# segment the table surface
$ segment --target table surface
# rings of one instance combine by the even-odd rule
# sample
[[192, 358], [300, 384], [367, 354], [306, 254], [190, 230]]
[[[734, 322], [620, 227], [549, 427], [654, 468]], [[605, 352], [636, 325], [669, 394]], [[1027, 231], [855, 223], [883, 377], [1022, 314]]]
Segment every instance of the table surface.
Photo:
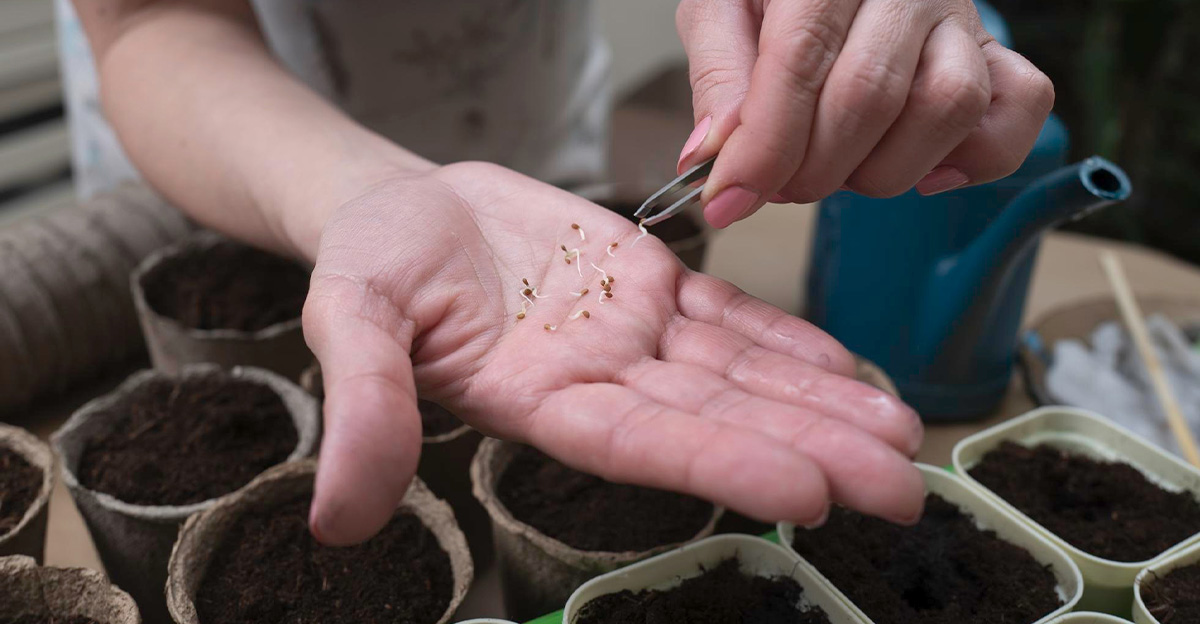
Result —
[[[802, 308], [802, 276], [806, 273], [814, 212], [813, 206], [769, 206], [763, 209], [754, 218], [713, 235], [706, 271], [735, 283], [748, 292], [794, 313]], [[1134, 246], [1074, 235], [1057, 233], [1047, 236], [1037, 263], [1025, 319], [1035, 318], [1058, 306], [1109, 294], [1106, 280], [1096, 260], [1098, 251], [1105, 248], [1117, 251], [1138, 295], [1174, 295], [1200, 292], [1200, 269], [1154, 251]], [[49, 565], [101, 568], [88, 534], [63, 485], [59, 484], [52, 496], [46, 558]], [[969, 434], [1034, 408], [1019, 378], [1015, 376], [1007, 396], [997, 413], [987, 420], [970, 424], [929, 426], [919, 461], [939, 465], [949, 464], [953, 444]], [[88, 390], [38, 410], [22, 424], [44, 438], [60, 425], [73, 408], [105, 389], [101, 387]], [[463, 615], [497, 614], [498, 582], [495, 573], [483, 573]]]

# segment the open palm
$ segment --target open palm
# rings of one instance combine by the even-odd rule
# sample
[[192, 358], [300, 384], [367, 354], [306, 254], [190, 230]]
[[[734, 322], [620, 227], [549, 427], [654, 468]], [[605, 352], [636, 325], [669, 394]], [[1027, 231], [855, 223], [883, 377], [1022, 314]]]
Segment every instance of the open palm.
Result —
[[822, 521], [831, 501], [900, 522], [916, 521], [922, 505], [922, 482], [909, 460], [921, 442], [918, 418], [898, 400], [845, 376], [853, 374], [853, 359], [837, 343], [808, 324], [743, 293], [726, 282], [687, 270], [655, 236], [644, 237], [629, 221], [578, 197], [491, 164], [463, 163], [381, 183], [336, 211], [324, 229], [305, 316], [305, 334], [325, 370], [326, 432], [312, 518], [314, 530], [327, 543], [349, 543], [365, 539], [385, 523], [416, 471], [421, 435], [416, 395], [438, 401], [487, 434], [532, 444], [569, 465], [613, 480], [687, 492], [765, 520]]

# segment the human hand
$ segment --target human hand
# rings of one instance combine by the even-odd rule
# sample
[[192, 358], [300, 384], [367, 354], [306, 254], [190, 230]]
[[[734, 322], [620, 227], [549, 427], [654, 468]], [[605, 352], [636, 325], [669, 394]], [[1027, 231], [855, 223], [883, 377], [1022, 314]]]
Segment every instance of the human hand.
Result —
[[[687, 270], [656, 237], [642, 238], [632, 223], [585, 200], [494, 165], [463, 163], [381, 182], [337, 209], [324, 227], [304, 317], [305, 335], [324, 368], [326, 428], [310, 526], [327, 543], [348, 544], [368, 538], [386, 522], [415, 473], [422, 438], [416, 395], [438, 401], [486, 434], [534, 445], [571, 466], [613, 480], [690, 493], [764, 520], [822, 521], [832, 501], [900, 522], [915, 522], [923, 504], [923, 482], [909, 460], [921, 443], [921, 426], [915, 414], [894, 397], [852, 379], [854, 361], [842, 347], [814, 327], [740, 291], [727, 282]], [[612, 276], [611, 299], [602, 296], [601, 275], [592, 262]], [[568, 265], [560, 244], [583, 253]], [[538, 292], [525, 304], [523, 278]]]
[[802, 203], [818, 200], [843, 187], [871, 197], [891, 197], [915, 188], [926, 195], [998, 179], [1014, 172], [1028, 154], [1054, 102], [1054, 89], [1048, 78], [1024, 58], [1000, 45], [984, 30], [971, 0], [682, 0], [676, 19], [690, 62], [696, 129], [685, 145], [679, 164], [680, 171], [719, 154], [703, 195], [707, 221], [721, 228], [752, 214], [769, 199]]

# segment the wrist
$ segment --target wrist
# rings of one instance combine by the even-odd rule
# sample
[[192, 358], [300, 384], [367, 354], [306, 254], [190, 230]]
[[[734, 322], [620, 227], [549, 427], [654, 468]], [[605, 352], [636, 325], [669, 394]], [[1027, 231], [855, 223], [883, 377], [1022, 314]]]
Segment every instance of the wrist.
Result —
[[353, 127], [349, 137], [338, 143], [339, 149], [310, 161], [313, 175], [306, 178], [286, 180], [286, 187], [269, 192], [269, 196], [280, 199], [263, 203], [272, 219], [282, 247], [311, 263], [315, 261], [322, 233], [328, 220], [339, 207], [362, 195], [372, 188], [386, 181], [423, 174], [435, 169], [436, 165], [362, 128]]

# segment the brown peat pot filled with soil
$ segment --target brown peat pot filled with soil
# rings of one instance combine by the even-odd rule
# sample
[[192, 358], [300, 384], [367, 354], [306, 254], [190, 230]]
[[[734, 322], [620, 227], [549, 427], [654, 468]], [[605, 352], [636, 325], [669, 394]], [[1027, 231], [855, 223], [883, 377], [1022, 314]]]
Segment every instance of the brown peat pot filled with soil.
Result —
[[[467, 537], [476, 570], [480, 573], [489, 568], [493, 555], [490, 521], [486, 511], [473, 495], [470, 474], [470, 465], [483, 436], [448, 410], [432, 401], [418, 400], [418, 407], [422, 420], [422, 447], [417, 474], [433, 492], [451, 505], [461, 529]], [[313, 362], [301, 375], [301, 386], [319, 400], [324, 401], [323, 378], [319, 363]]]
[[301, 313], [308, 289], [310, 270], [294, 262], [232, 241], [211, 232], [200, 232], [182, 242], [149, 255], [131, 275], [131, 288], [154, 368], [171, 373], [188, 364], [211, 362], [227, 368], [239, 365], [263, 367], [296, 381], [312, 358], [302, 336]]
[[1081, 550], [1105, 559], [1123, 562], [1137, 562], [1149, 560], [1200, 532], [1200, 504], [1191, 493], [1167, 491], [1149, 480], [1144, 474], [1129, 464], [1100, 460], [1047, 445], [1028, 447], [1005, 440], [995, 449], [987, 453], [969, 472], [970, 476], [1039, 524]]
[[307, 460], [278, 467], [260, 476], [251, 485], [187, 520], [170, 560], [167, 599], [172, 618], [179, 624], [278, 624], [308, 622], [357, 624], [361, 623], [442, 624], [452, 617], [471, 583], [473, 572], [468, 547], [448, 505], [436, 497], [417, 479], [390, 521], [378, 535], [359, 545], [342, 548], [322, 546], [311, 536], [307, 520], [317, 462]]
[[0, 557], [0, 624], [141, 624], [137, 606], [129, 595], [109, 583], [101, 573], [91, 569], [39, 567], [32, 558], [21, 556]]
[[44, 552], [49, 502], [56, 470], [56, 457], [49, 447], [32, 434], [21, 428], [0, 424], [0, 556], [13, 555], [26, 555], [40, 562]]
[[178, 376], [147, 370], [136, 374], [111, 393], [82, 406], [52, 438], [62, 461], [63, 477], [87, 525], [108, 574], [116, 584], [133, 595], [150, 623], [167, 620], [163, 594], [167, 562], [180, 525], [188, 516], [209, 507], [246, 484], [269, 467], [313, 454], [319, 432], [319, 413], [314, 399], [288, 380], [262, 369], [236, 368], [229, 372], [211, 364], [184, 367]]
[[729, 558], [693, 577], [683, 580], [679, 586], [663, 590], [621, 591], [596, 598], [581, 608], [573, 624], [654, 624], [672, 622], [695, 624], [829, 624], [830, 620], [820, 609], [802, 609], [800, 605], [803, 590], [797, 581], [786, 576], [764, 577], [743, 572], [737, 558]]
[[592, 577], [712, 534], [722, 510], [710, 503], [682, 495], [629, 485], [614, 484], [569, 468], [533, 448], [488, 438], [481, 444], [471, 468], [475, 493], [491, 517], [508, 616], [522, 621], [561, 607], [574, 589]]

